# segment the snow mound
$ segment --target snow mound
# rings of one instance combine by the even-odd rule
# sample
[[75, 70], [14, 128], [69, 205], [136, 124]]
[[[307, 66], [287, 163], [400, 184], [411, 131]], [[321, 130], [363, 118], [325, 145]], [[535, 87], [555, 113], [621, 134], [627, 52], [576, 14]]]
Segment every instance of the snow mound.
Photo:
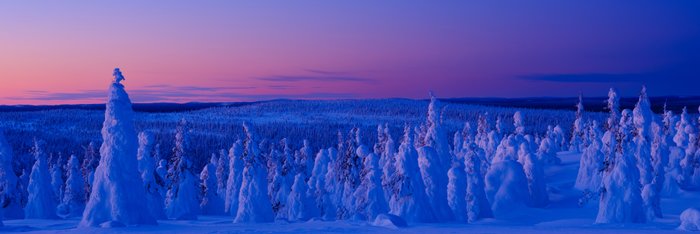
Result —
[[127, 226], [123, 223], [116, 221], [108, 221], [101, 223], [99, 226], [102, 228], [112, 228], [125, 227]]
[[407, 227], [407, 224], [405, 220], [398, 216], [389, 214], [380, 214], [379, 213], [372, 223], [373, 226], [385, 227], [388, 228], [397, 229], [405, 227]]
[[681, 223], [679, 227], [678, 228], [679, 230], [692, 231], [700, 231], [700, 210], [697, 209], [699, 208], [688, 208], [681, 213], [680, 218]]

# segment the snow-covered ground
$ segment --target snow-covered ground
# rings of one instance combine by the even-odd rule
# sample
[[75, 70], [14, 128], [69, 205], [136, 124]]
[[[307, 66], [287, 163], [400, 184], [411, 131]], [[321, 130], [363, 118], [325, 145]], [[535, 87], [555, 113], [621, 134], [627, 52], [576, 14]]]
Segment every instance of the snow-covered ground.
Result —
[[665, 217], [642, 224], [594, 224], [598, 207], [598, 198], [591, 199], [589, 203], [580, 208], [579, 200], [582, 195], [580, 191], [572, 188], [576, 179], [580, 154], [561, 151], [559, 155], [563, 164], [547, 166], [545, 171], [549, 194], [550, 204], [543, 208], [525, 208], [514, 210], [510, 216], [496, 219], [483, 219], [471, 224], [460, 223], [414, 224], [402, 228], [375, 226], [368, 222], [340, 221], [327, 222], [314, 220], [296, 223], [282, 222], [254, 224], [234, 224], [231, 216], [200, 216], [198, 220], [191, 221], [159, 220], [157, 226], [140, 226], [109, 229], [93, 228], [76, 228], [80, 220], [79, 218], [63, 220], [40, 220], [34, 219], [4, 220], [5, 227], [0, 227], [0, 232], [55, 233], [88, 233], [92, 232], [107, 233], [268, 233], [445, 233], [674, 233], [680, 223], [679, 218], [681, 211], [700, 203], [700, 192], [681, 192], [681, 195], [673, 199], [663, 198], [661, 205]]

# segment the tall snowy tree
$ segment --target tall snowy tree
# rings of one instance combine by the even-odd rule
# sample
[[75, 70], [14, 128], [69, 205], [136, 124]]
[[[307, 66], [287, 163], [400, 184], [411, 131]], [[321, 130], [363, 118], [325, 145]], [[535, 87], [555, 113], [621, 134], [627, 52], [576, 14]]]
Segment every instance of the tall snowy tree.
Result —
[[247, 138], [245, 144], [245, 166], [243, 170], [241, 187], [239, 197], [237, 214], [234, 220], [235, 223], [252, 223], [273, 222], [274, 216], [272, 206], [268, 197], [267, 184], [267, 171], [265, 165], [265, 160], [261, 157], [256, 144], [257, 140], [252, 128], [245, 123], [243, 125]]
[[87, 195], [91, 192], [91, 188], [94, 177], [95, 170], [99, 164], [100, 160], [100, 155], [99, 151], [95, 149], [94, 142], [90, 142], [85, 149], [84, 157], [81, 169], [86, 181], [85, 190]]
[[209, 163], [205, 165], [204, 169], [201, 171], [200, 176], [202, 195], [201, 194], [202, 200], [200, 206], [202, 213], [208, 215], [224, 215], [224, 201], [218, 194], [218, 187], [217, 189], [218, 180], [216, 176], [216, 171], [217, 165], [219, 161], [215, 154], [213, 153]]
[[17, 177], [12, 166], [13, 164], [13, 151], [7, 140], [6, 140], [2, 130], [0, 128], [0, 197], [3, 201], [3, 205], [0, 211], [0, 216], [4, 219], [17, 219], [24, 218], [24, 212], [22, 208], [22, 202], [23, 196], [22, 194], [23, 186], [21, 182]]
[[430, 94], [431, 100], [428, 109], [426, 122], [423, 124], [426, 130], [424, 139], [422, 139], [425, 145], [433, 148], [437, 154], [435, 159], [436, 167], [442, 173], [446, 182], [446, 173], [451, 165], [451, 156], [446, 133], [442, 126], [441, 120], [441, 116], [439, 112], [440, 104], [439, 100], [431, 92]]
[[163, 201], [164, 188], [157, 182], [160, 177], [157, 175], [155, 161], [156, 159], [154, 155], [157, 151], [153, 148], [154, 140], [152, 135], [147, 132], [141, 132], [139, 135], [139, 147], [137, 151], [138, 168], [143, 182], [144, 191], [146, 191], [145, 197], [148, 206], [148, 210], [155, 219], [165, 219], [166, 217], [164, 212]]
[[516, 141], [512, 135], [502, 141], [499, 151], [504, 152], [499, 156], [495, 157], [485, 176], [485, 191], [494, 215], [498, 217], [509, 214], [512, 209], [516, 207], [521, 207], [530, 203], [530, 199], [528, 185], [528, 181], [523, 168], [523, 165], [517, 161], [517, 149], [519, 148]]
[[64, 195], [60, 205], [58, 207], [58, 213], [65, 218], [82, 216], [85, 206], [85, 195], [84, 186], [85, 182], [80, 169], [80, 163], [78, 159], [75, 155], [72, 155], [69, 160], [67, 166], [67, 174], [68, 176], [65, 185]]
[[219, 155], [215, 174], [217, 179], [217, 193], [222, 200], [225, 200], [226, 196], [226, 186], [229, 173], [229, 166], [230, 158], [228, 153], [224, 149], [220, 149]]
[[226, 195], [224, 207], [225, 212], [230, 215], [235, 217], [238, 211], [239, 203], [239, 196], [242, 183], [243, 169], [244, 169], [245, 161], [243, 157], [244, 155], [244, 148], [241, 141], [237, 140], [232, 146], [229, 151], [230, 162], [229, 163], [229, 175], [227, 180], [226, 189]]
[[448, 172], [447, 199], [450, 207], [454, 216], [455, 220], [459, 222], [466, 222], [468, 218], [466, 201], [467, 197], [466, 192], [467, 194], [467, 182], [465, 166], [463, 161], [457, 159], [453, 162], [452, 166]]
[[576, 118], [573, 124], [569, 150], [579, 152], [584, 152], [584, 142], [586, 131], [584, 116], [584, 110], [583, 99], [581, 94], [579, 94], [578, 101], [576, 107], [577, 109], [576, 114]]
[[288, 208], [285, 210], [288, 212], [285, 216], [291, 221], [306, 221], [313, 217], [317, 212], [315, 211], [317, 207], [315, 206], [314, 201], [310, 199], [307, 195], [308, 190], [307, 185], [304, 181], [305, 174], [299, 172], [295, 177], [292, 187], [287, 199], [286, 204], [288, 204]]
[[64, 182], [63, 165], [65, 165], [62, 154], [59, 154], [58, 158], [54, 164], [50, 168], [51, 180], [51, 184], [53, 191], [55, 195], [54, 197], [57, 203], [61, 202], [63, 198], [64, 186]]
[[484, 157], [484, 151], [475, 144], [471, 144], [466, 149], [464, 156], [467, 186], [466, 197], [466, 202], [467, 222], [474, 222], [479, 219], [493, 217], [490, 204], [486, 197], [484, 183], [484, 175], [481, 170]]
[[381, 184], [381, 177], [382, 173], [379, 167], [379, 159], [377, 155], [373, 153], [371, 153], [364, 158], [363, 163], [364, 166], [361, 174], [362, 180], [360, 185], [355, 192], [356, 204], [356, 212], [368, 220], [372, 221], [380, 214], [389, 212], [389, 208]]
[[120, 81], [125, 79], [119, 69], [115, 67], [114, 74], [115, 79], [109, 87], [108, 101], [106, 104], [105, 119], [103, 124], [102, 133], [103, 142], [100, 151], [101, 159], [95, 172], [91, 194], [79, 226], [120, 225], [157, 224], [150, 212], [143, 212], [142, 208], [146, 206], [145, 191], [138, 189], [143, 183], [138, 172], [136, 157], [137, 153], [137, 137], [133, 121], [133, 112], [131, 106], [131, 102]]
[[620, 124], [615, 133], [615, 138], [617, 143], [615, 149], [615, 158], [609, 163], [605, 169], [601, 186], [601, 191], [599, 207], [596, 223], [642, 223], [646, 221], [646, 215], [640, 190], [641, 186], [639, 182], [639, 172], [634, 154], [634, 143], [632, 137], [632, 117], [629, 110], [624, 110], [621, 115]]
[[590, 141], [589, 145], [584, 148], [581, 155], [580, 164], [575, 184], [575, 188], [584, 191], [591, 192], [595, 192], [599, 190], [602, 176], [601, 172], [604, 168], [604, 154], [602, 150], [603, 144], [600, 138], [602, 134], [599, 129], [598, 122], [594, 121], [587, 131], [589, 141]]
[[331, 220], [335, 219], [336, 211], [336, 207], [331, 198], [329, 192], [326, 188], [326, 176], [329, 170], [333, 169], [330, 163], [329, 150], [322, 149], [316, 154], [315, 161], [311, 176], [308, 182], [308, 197], [314, 198], [315, 200], [316, 209], [318, 216], [325, 220]]
[[200, 212], [199, 195], [199, 182], [197, 177], [195, 176], [193, 162], [189, 155], [189, 139], [187, 126], [185, 121], [181, 120], [177, 128], [175, 136], [175, 145], [173, 149], [172, 164], [169, 170], [168, 177], [172, 184], [169, 188], [166, 196], [165, 205], [166, 215], [169, 219], [184, 220], [196, 220], [197, 216]]
[[28, 186], [28, 203], [24, 209], [25, 213], [25, 218], [30, 219], [53, 219], [57, 218], [56, 212], [57, 200], [54, 192], [51, 186], [51, 179], [46, 156], [42, 148], [41, 142], [35, 139], [34, 142], [33, 154], [35, 158], [35, 162], [30, 175], [30, 180]]
[[540, 160], [537, 159], [531, 151], [530, 153], [530, 147], [525, 143], [521, 143], [518, 153], [522, 163], [524, 171], [528, 181], [528, 189], [530, 196], [530, 205], [534, 207], [544, 207], [549, 203], [549, 199], [546, 187], [544, 172], [543, 167]]
[[421, 176], [416, 172], [420, 170], [418, 164], [418, 154], [414, 147], [413, 133], [410, 126], [406, 126], [404, 130], [404, 136], [396, 158], [396, 171], [392, 178], [392, 195], [389, 202], [390, 208], [390, 213], [401, 217], [408, 222], [435, 222], [436, 218], [433, 212], [426, 194], [423, 180]]

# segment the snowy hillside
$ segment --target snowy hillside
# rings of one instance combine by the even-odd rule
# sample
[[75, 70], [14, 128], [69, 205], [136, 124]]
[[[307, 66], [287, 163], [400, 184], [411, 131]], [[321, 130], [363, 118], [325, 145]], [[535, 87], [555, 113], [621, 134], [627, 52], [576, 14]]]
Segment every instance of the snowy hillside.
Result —
[[181, 232], [185, 233], [222, 232], [340, 233], [347, 232], [408, 233], [443, 232], [600, 232], [656, 233], [700, 229], [700, 210], [691, 208], [700, 201], [700, 158], [698, 124], [684, 109], [680, 116], [666, 110], [660, 115], [654, 113], [644, 87], [633, 109], [622, 109], [617, 91], [609, 89], [606, 113], [587, 113], [580, 96], [576, 112], [444, 104], [432, 94], [428, 103], [405, 100], [336, 101], [282, 101], [235, 107], [223, 107], [180, 113], [134, 113], [121, 70], [114, 69], [114, 79], [108, 87], [106, 109], [102, 112], [78, 110], [2, 113], [0, 139], [0, 203], [2, 207], [2, 231], [63, 232]]

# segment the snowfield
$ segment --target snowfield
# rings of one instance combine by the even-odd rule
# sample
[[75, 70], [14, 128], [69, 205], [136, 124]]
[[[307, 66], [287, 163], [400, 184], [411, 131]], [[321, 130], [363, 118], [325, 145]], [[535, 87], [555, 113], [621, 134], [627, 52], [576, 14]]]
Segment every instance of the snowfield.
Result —
[[[692, 206], [700, 203], [700, 135], [696, 129], [700, 119], [694, 120], [685, 107], [679, 116], [664, 108], [662, 115], [655, 114], [643, 87], [634, 109], [621, 109], [619, 95], [611, 88], [606, 101], [608, 113], [586, 113], [580, 96], [576, 112], [466, 106], [450, 108], [431, 95], [423, 118], [406, 114], [415, 111], [416, 106], [402, 106], [393, 101], [360, 102], [360, 107], [336, 102], [296, 103], [303, 111], [273, 103], [237, 108], [226, 107], [183, 113], [172, 113], [138, 117], [125, 88], [121, 71], [117, 68], [110, 86], [103, 118], [70, 115], [60, 111], [33, 119], [22, 118], [33, 113], [9, 113], [1, 124], [11, 129], [7, 135], [0, 130], [0, 232], [137, 233], [348, 233], [463, 233], [556, 233], [567, 232], [652, 233], [699, 230], [700, 212]], [[103, 122], [99, 136], [92, 136], [96, 131], [84, 127], [96, 120]], [[247, 112], [248, 116], [236, 121], [222, 116]], [[62, 117], [84, 121], [68, 122]]]

